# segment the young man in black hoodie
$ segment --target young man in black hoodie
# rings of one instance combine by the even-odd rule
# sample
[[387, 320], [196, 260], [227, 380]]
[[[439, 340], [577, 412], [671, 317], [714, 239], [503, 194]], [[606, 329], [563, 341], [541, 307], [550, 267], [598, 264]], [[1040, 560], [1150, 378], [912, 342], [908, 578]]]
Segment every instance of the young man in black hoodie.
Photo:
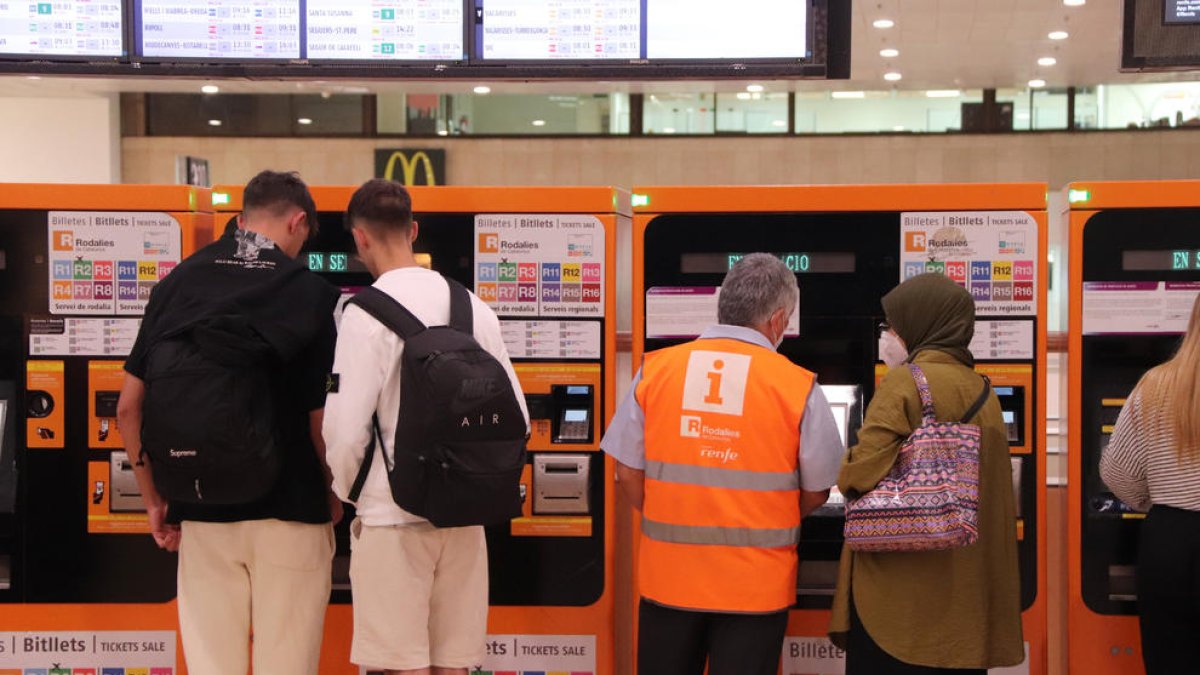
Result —
[[[314, 200], [297, 174], [263, 171], [246, 186], [238, 227], [187, 259], [153, 290], [137, 341], [125, 365], [127, 373], [119, 404], [119, 421], [150, 519], [153, 537], [161, 548], [179, 552], [178, 589], [180, 624], [186, 661], [190, 675], [246, 675], [252, 662], [254, 675], [317, 675], [334, 548], [332, 523], [341, 518], [341, 504], [332, 494], [321, 432], [327, 374], [331, 371], [336, 337], [333, 314], [339, 293], [296, 260], [303, 245], [318, 229]], [[153, 463], [141, 450], [147, 373], [158, 341], [206, 316], [235, 317], [251, 327], [272, 350], [273, 407], [279, 451], [278, 476], [263, 497], [249, 503], [213, 504], [165, 500], [155, 488]]]

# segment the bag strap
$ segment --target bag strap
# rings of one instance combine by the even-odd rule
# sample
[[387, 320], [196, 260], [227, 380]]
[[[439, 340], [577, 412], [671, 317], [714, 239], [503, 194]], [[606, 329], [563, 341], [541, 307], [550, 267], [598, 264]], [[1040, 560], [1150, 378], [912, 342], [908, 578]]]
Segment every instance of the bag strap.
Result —
[[402, 339], [406, 341], [415, 335], [425, 331], [427, 327], [400, 303], [386, 293], [372, 286], [364, 289], [354, 296], [347, 304], [357, 305], [382, 324], [394, 332]]
[[986, 375], [982, 375], [984, 388], [975, 403], [971, 406], [963, 417], [961, 423], [966, 424], [978, 413], [986, 403], [991, 393], [991, 385], [990, 380]]
[[384, 451], [381, 432], [377, 413], [372, 418], [372, 430], [371, 441], [367, 448], [362, 464], [348, 495], [348, 502], [356, 502], [361, 494], [373, 463], [376, 448], [378, 445], [381, 455]]
[[927, 379], [922, 369], [914, 363], [909, 363], [908, 367], [913, 377], [916, 384], [922, 405], [923, 425], [929, 425], [937, 424], [936, 415]]
[[469, 291], [461, 284], [455, 280], [445, 276], [450, 292], [450, 327], [460, 332], [470, 335], [474, 333], [472, 304]]

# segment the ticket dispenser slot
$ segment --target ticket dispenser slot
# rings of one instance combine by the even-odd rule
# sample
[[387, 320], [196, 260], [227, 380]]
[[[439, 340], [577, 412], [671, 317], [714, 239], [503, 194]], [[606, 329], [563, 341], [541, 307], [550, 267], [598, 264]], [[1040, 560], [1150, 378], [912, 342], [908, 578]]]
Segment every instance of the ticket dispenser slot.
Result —
[[534, 494], [533, 515], [541, 515], [587, 514], [590, 510], [589, 495], [590, 456], [581, 454], [554, 454], [537, 454], [533, 460], [533, 488]]
[[110, 511], [115, 512], [139, 512], [145, 510], [141, 492], [135, 476], [132, 463], [127, 454], [122, 451], [112, 451], [110, 458]]
[[1022, 446], [1026, 444], [1025, 403], [1025, 388], [1020, 386], [995, 386], [994, 391], [1000, 403], [1002, 418], [1006, 429], [1007, 437], [1010, 446]]

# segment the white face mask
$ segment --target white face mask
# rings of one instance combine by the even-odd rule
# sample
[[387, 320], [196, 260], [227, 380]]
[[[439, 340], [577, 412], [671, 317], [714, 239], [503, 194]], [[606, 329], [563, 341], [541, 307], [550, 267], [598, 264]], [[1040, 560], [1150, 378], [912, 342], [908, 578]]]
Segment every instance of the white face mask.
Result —
[[908, 356], [907, 350], [903, 343], [895, 334], [890, 331], [886, 331], [880, 334], [879, 343], [879, 353], [880, 357], [889, 368], [894, 368], [904, 363]]

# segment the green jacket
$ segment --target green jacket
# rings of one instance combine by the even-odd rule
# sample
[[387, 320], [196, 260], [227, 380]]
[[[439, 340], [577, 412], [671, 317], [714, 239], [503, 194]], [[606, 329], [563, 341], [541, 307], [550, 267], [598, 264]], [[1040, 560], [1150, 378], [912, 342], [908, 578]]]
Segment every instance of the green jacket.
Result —
[[[993, 395], [973, 422], [982, 427], [978, 542], [970, 546], [946, 551], [914, 553], [854, 553], [844, 547], [830, 630], [830, 637], [841, 647], [849, 629], [851, 595], [863, 626], [880, 647], [902, 662], [929, 667], [970, 669], [1013, 666], [1024, 660], [1014, 499], [1009, 448], [998, 400]], [[921, 421], [921, 405], [915, 383], [907, 367], [894, 369], [884, 378], [868, 407], [857, 445], [849, 450], [839, 477], [838, 488], [849, 497], [869, 491], [891, 470], [902, 442]], [[925, 350], [913, 359], [926, 373], [939, 421], [959, 420], [981, 393], [982, 378], [945, 351]]]

